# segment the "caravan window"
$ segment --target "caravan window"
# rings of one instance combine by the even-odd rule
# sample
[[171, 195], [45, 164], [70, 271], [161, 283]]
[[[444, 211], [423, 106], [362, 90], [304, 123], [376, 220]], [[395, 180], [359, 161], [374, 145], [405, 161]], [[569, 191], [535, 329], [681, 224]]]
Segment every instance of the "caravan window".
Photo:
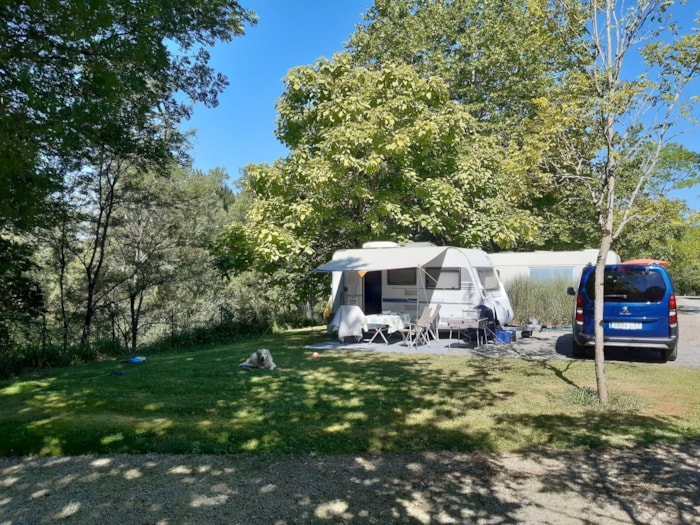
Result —
[[437, 289], [460, 290], [460, 269], [428, 268], [426, 268], [425, 285], [425, 289]]
[[416, 286], [416, 268], [407, 268], [405, 269], [396, 269], [387, 271], [387, 284], [395, 286]]
[[477, 268], [478, 276], [483, 286], [486, 291], [493, 291], [500, 290], [500, 283], [497, 275], [494, 268], [487, 267]]
[[530, 267], [530, 278], [534, 280], [547, 281], [562, 279], [566, 279], [571, 280], [574, 273], [574, 266], [559, 266], [555, 267]]

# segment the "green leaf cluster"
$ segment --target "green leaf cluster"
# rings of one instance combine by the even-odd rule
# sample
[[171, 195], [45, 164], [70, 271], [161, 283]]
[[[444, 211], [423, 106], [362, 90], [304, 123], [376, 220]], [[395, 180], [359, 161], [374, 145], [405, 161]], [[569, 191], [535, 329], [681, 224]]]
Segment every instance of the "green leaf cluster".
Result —
[[517, 238], [533, 236], [537, 229], [537, 220], [521, 204], [527, 200], [527, 175], [522, 169], [515, 173], [504, 168], [513, 162], [510, 149], [488, 134], [467, 105], [451, 99], [447, 84], [437, 76], [423, 77], [410, 65], [384, 62], [381, 67], [361, 67], [354, 64], [352, 56], [347, 53], [320, 60], [313, 66], [294, 68], [285, 80], [286, 90], [279, 101], [278, 138], [289, 148], [290, 154], [273, 165], [251, 165], [245, 170], [244, 188], [255, 197], [247, 227], [259, 261], [287, 260], [299, 253], [327, 253], [330, 248], [359, 244], [371, 239], [421, 240], [478, 247], [489, 243], [511, 245]]

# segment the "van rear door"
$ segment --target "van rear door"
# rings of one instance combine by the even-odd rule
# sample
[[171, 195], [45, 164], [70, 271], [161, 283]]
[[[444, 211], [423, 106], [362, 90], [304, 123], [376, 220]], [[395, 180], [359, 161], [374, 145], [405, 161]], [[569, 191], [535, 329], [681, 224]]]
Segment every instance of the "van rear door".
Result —
[[[606, 266], [605, 277], [604, 325], [606, 337], [669, 337], [669, 305], [667, 297], [671, 293], [660, 269], [633, 265]], [[590, 278], [589, 283], [593, 283], [594, 279]], [[592, 296], [591, 289], [588, 296]]]

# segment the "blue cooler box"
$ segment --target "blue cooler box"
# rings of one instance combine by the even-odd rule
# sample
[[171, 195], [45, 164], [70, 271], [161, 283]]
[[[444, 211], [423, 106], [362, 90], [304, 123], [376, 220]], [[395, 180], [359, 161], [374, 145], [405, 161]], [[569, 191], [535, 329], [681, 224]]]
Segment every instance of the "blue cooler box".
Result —
[[495, 343], [510, 343], [515, 342], [516, 338], [516, 329], [511, 329], [501, 330], [497, 329], [495, 333]]

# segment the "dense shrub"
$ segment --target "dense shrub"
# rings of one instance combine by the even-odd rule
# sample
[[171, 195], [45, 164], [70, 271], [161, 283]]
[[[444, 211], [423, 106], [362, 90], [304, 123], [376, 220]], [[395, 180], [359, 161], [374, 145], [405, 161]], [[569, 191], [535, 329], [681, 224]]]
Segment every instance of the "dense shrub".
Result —
[[[185, 349], [213, 344], [227, 343], [260, 335], [271, 329], [275, 323], [267, 316], [252, 310], [240, 310], [201, 326], [181, 329], [139, 348], [138, 352], [146, 354], [175, 349]], [[102, 339], [89, 344], [74, 345], [65, 349], [56, 345], [45, 345], [37, 344], [0, 352], [0, 377], [9, 377], [27, 370], [65, 366], [119, 356], [125, 352], [124, 348], [118, 340]]]
[[542, 324], [549, 326], [570, 325], [574, 305], [573, 298], [567, 294], [567, 288], [576, 285], [572, 281], [565, 279], [560, 279], [544, 281], [525, 278], [519, 278], [509, 282], [506, 286], [509, 297], [515, 313], [514, 325], [524, 324], [530, 316], [535, 318]]

